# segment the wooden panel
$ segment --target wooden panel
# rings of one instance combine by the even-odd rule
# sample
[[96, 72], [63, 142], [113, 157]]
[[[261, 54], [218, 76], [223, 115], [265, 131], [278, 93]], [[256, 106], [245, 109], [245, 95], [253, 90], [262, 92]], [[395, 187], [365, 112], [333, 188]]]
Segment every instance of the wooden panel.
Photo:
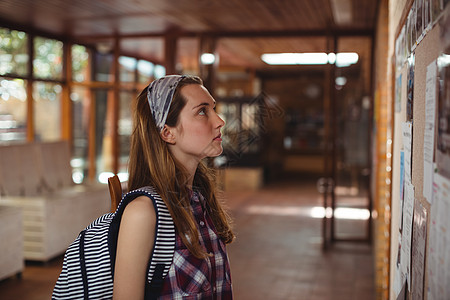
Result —
[[137, 57], [142, 58], [148, 59], [154, 62], [162, 64], [164, 60], [164, 38], [140, 38], [138, 39], [122, 39], [121, 43], [121, 47], [122, 53]]
[[[281, 1], [265, 0], [232, 0], [228, 1], [216, 0], [169, 1], [163, 0], [144, 1], [94, 0], [79, 0], [69, 1], [55, 0], [25, 1], [4, 0], [0, 2], [0, 26], [14, 26], [39, 33], [46, 33], [53, 36], [69, 37], [75, 42], [82, 42], [91, 36], [90, 43], [99, 42], [98, 37], [111, 38], [118, 35], [132, 37], [128, 39], [123, 39], [121, 45], [124, 54], [152, 60], [163, 64], [164, 56], [164, 41], [148, 38], [157, 35], [161, 37], [167, 32], [174, 31], [183, 36], [197, 37], [203, 33], [215, 34], [228, 33], [245, 33], [250, 37], [265, 32], [279, 34], [286, 32], [306, 31], [323, 33], [341, 29], [360, 30], [373, 30], [377, 1], [365, 0], [351, 0], [351, 21], [343, 27], [336, 26], [329, 0], [285, 0]], [[246, 38], [220, 41], [218, 48], [222, 61], [225, 65], [237, 65], [258, 68], [264, 66], [259, 58], [259, 52], [314, 51], [322, 51], [326, 48], [323, 43], [306, 39]], [[197, 54], [188, 53], [177, 61], [190, 61], [197, 60]]]
[[377, 9], [378, 1], [368, 1], [352, 0], [352, 12], [353, 20], [352, 24], [351, 24], [353, 28], [369, 28], [373, 26], [375, 22], [376, 13]]
[[[38, 1], [30, 0], [23, 1], [3, 0], [0, 4], [0, 19], [8, 20], [12, 22], [30, 26], [56, 34], [85, 35], [146, 32], [163, 32], [172, 27], [178, 27], [188, 31], [253, 30], [257, 31], [266, 30], [311, 29], [327, 29], [334, 24], [331, 8], [328, 0], [295, 0], [273, 1], [250, 0], [246, 1], [237, 0], [229, 1], [214, 0], [178, 1], [155, 0], [151, 1], [118, 1], [82, 0], [72, 1], [42, 0]], [[352, 28], [373, 28], [373, 23], [377, 1], [364, 0], [353, 0], [352, 22], [348, 26]]]
[[262, 54], [267, 53], [294, 52], [325, 52], [326, 48], [326, 37], [300, 37], [278, 38], [274, 38], [226, 38], [220, 39], [219, 43], [218, 50], [223, 60], [223, 65], [232, 64], [254, 66], [261, 68], [268, 67], [260, 58]]

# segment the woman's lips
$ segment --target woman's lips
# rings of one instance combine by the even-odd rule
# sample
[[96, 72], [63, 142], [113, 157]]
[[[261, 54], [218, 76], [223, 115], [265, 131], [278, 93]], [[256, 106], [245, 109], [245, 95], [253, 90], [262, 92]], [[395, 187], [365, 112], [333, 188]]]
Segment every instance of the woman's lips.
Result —
[[219, 132], [219, 135], [214, 138], [215, 141], [222, 141], [221, 135]]

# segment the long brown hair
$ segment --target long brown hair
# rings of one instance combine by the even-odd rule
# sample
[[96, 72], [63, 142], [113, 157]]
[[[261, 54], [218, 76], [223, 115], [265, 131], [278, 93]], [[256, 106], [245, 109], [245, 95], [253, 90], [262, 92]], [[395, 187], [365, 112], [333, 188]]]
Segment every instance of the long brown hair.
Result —
[[[131, 143], [129, 159], [129, 171], [128, 188], [131, 190], [150, 185], [156, 189], [166, 204], [170, 212], [177, 230], [183, 242], [192, 254], [199, 258], [208, 256], [199, 243], [199, 234], [194, 217], [190, 208], [189, 188], [185, 185], [188, 181], [188, 174], [182, 165], [171, 154], [165, 141], [163, 141], [152, 117], [147, 98], [147, 88], [145, 88], [137, 98], [134, 114], [134, 128], [131, 138]], [[226, 243], [231, 243], [234, 237], [230, 224], [230, 219], [215, 194], [215, 182], [212, 171], [201, 161], [196, 171], [192, 185], [205, 197], [210, 215], [220, 238]], [[194, 76], [186, 76], [179, 83], [175, 92], [169, 111], [166, 124], [173, 127], [177, 124], [179, 115], [187, 101], [180, 92], [182, 87], [189, 84], [202, 84], [201, 78]]]

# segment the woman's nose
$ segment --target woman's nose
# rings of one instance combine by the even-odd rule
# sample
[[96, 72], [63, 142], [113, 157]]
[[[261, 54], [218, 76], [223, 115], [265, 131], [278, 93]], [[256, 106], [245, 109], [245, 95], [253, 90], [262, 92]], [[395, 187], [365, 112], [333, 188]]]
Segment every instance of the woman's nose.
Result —
[[217, 120], [218, 118], [217, 123], [217, 128], [220, 128], [224, 126], [225, 124], [225, 122], [216, 112]]

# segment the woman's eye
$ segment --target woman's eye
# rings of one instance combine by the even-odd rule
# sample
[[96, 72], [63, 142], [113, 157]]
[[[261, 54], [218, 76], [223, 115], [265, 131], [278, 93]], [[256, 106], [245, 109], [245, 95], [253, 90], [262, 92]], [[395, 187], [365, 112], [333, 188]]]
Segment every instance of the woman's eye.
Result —
[[206, 109], [205, 108], [201, 108], [198, 113], [200, 115], [206, 115]]

